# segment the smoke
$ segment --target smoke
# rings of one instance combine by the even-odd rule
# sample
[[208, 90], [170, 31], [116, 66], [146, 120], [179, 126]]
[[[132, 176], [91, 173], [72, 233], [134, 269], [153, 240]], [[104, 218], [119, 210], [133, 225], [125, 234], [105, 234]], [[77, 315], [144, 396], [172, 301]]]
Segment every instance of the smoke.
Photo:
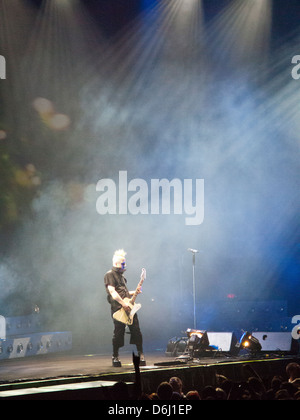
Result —
[[[50, 328], [72, 330], [76, 345], [101, 351], [108, 349], [111, 343], [112, 323], [103, 282], [104, 273], [111, 268], [114, 249], [124, 248], [127, 253], [127, 277], [130, 289], [135, 289], [143, 266], [148, 271], [139, 300], [142, 304], [140, 320], [147, 345], [164, 345], [167, 338], [192, 325], [192, 257], [188, 247], [201, 251], [196, 255], [196, 276], [197, 302], [225, 299], [228, 294], [251, 299], [274, 297], [274, 288], [279, 279], [279, 267], [286, 253], [279, 250], [283, 243], [292, 248], [295, 238], [286, 236], [286, 231], [291, 231], [296, 216], [299, 168], [293, 140], [297, 131], [278, 117], [286, 84], [286, 78], [278, 80], [276, 92], [269, 78], [270, 70], [264, 61], [261, 67], [244, 66], [234, 71], [207, 53], [195, 43], [198, 33], [192, 33], [177, 47], [177, 30], [184, 30], [184, 20], [176, 26], [172, 18], [177, 15], [174, 10], [168, 14], [165, 9], [161, 16], [156, 9], [136, 20], [131, 29], [110, 42], [101, 38], [95, 51], [87, 47], [91, 31], [84, 32], [87, 50], [78, 58], [71, 56], [76, 65], [65, 90], [57, 76], [54, 102], [62, 113], [69, 111], [71, 126], [60, 132], [34, 119], [34, 110], [28, 106], [40, 94], [38, 84], [34, 84], [32, 66], [30, 88], [26, 85], [26, 115], [31, 115], [30, 134], [34, 137], [36, 165], [40, 171], [46, 168], [39, 195], [32, 201], [32, 213], [23, 222], [14, 239], [10, 254], [0, 266], [3, 307], [10, 313], [26, 312], [31, 304], [38, 304]], [[96, 184], [99, 179], [110, 178], [117, 182], [120, 170], [127, 170], [129, 179], [141, 178], [149, 182], [155, 178], [204, 179], [204, 223], [196, 227], [185, 226], [184, 215], [99, 215], [96, 211]], [[32, 57], [28, 51], [24, 62], [38, 63], [36, 50]], [[51, 92], [43, 72], [43, 92]], [[147, 27], [147, 18], [156, 25]], [[39, 44], [53, 40], [40, 38]], [[17, 292], [20, 299], [10, 300]], [[188, 49], [188, 40], [195, 40]], [[34, 72], [39, 81], [37, 67]]]

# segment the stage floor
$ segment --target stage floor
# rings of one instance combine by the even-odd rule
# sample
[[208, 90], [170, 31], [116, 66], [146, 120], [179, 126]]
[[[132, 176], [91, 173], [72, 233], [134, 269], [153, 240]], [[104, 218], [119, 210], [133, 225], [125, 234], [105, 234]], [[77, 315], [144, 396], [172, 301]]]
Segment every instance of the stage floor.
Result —
[[[43, 392], [43, 399], [48, 399], [51, 393], [53, 399], [59, 399], [57, 395], [64, 395], [63, 399], [94, 399], [92, 390], [110, 387], [116, 382], [121, 380], [129, 384], [133, 384], [135, 380], [135, 374], [131, 353], [125, 353], [120, 358], [122, 362], [122, 368], [114, 368], [111, 364], [111, 356], [106, 354], [77, 355], [62, 353], [0, 360], [0, 398], [19, 398], [33, 399], [38, 394], [40, 399]], [[181, 362], [174, 358], [167, 357], [163, 352], [154, 352], [146, 355], [147, 366], [140, 368], [142, 379], [146, 392], [155, 391], [159, 383], [173, 376], [179, 376], [193, 388], [200, 387], [206, 384], [214, 384], [216, 373], [224, 375], [233, 380], [244, 380], [243, 373], [243, 366], [249, 362], [261, 374], [272, 376], [274, 372], [284, 374], [286, 365], [292, 360], [299, 362], [298, 356], [276, 355], [272, 354], [253, 359], [245, 356], [227, 357], [222, 355], [211, 358], [207, 357], [187, 362]], [[97, 392], [95, 399], [104, 397]]]
[[[70, 377], [95, 377], [118, 376], [121, 374], [134, 374], [134, 368], [132, 358], [132, 353], [127, 352], [119, 356], [123, 366], [119, 368], [112, 367], [111, 355], [105, 354], [96, 354], [74, 355], [71, 353], [60, 353], [9, 359], [0, 360], [0, 384], [37, 380], [46, 380]], [[221, 356], [209, 358], [205, 357], [186, 363], [181, 361], [176, 358], [168, 357], [162, 352], [154, 352], [146, 354], [146, 367], [140, 367], [141, 372], [179, 367], [204, 366], [214, 365], [224, 363], [235, 363], [249, 360], [242, 357], [231, 357]]]

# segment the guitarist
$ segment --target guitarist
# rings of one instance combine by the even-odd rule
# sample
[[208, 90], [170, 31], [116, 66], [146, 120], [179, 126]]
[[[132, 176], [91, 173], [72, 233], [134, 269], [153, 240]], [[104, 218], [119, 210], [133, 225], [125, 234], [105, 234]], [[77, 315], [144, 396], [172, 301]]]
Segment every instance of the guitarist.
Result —
[[[125, 298], [129, 298], [135, 293], [129, 291], [127, 287], [127, 281], [123, 274], [126, 269], [126, 258], [125, 260], [126, 252], [122, 249], [115, 251], [113, 258], [113, 268], [104, 275], [104, 282], [108, 296], [108, 300], [111, 306], [111, 316], [122, 307], [124, 308], [126, 312], [130, 312], [130, 308], [123, 299]], [[123, 347], [124, 345], [125, 324], [113, 318], [114, 325], [114, 329], [112, 343], [113, 348], [112, 363], [113, 367], [121, 367], [121, 363], [119, 359], [119, 348]], [[140, 365], [146, 365], [143, 353], [143, 340], [139, 325], [139, 321], [136, 313], [134, 314], [132, 325], [128, 325], [131, 335], [130, 344], [135, 344], [140, 358]], [[140, 288], [137, 293], [141, 293]]]

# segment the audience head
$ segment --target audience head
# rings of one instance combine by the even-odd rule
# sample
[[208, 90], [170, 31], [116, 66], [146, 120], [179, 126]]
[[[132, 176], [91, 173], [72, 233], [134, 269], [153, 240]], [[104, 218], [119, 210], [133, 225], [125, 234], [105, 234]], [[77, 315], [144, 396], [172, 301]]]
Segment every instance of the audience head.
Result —
[[163, 381], [165, 382], [160, 383], [157, 389], [157, 394], [159, 399], [162, 400], [169, 400], [172, 398], [173, 390], [173, 389], [169, 383], [170, 382]]
[[182, 393], [182, 382], [180, 378], [178, 377], [171, 377], [169, 380], [169, 384], [170, 384], [173, 390], [173, 392], [176, 392], [180, 394]]
[[286, 373], [288, 377], [289, 382], [293, 381], [296, 379], [300, 379], [300, 366], [298, 363], [292, 362], [286, 366]]

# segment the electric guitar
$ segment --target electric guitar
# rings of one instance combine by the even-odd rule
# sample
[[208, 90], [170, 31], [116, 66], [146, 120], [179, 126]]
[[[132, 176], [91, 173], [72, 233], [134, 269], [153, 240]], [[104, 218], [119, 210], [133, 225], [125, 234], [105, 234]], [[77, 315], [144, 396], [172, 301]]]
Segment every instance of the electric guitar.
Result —
[[124, 298], [125, 303], [131, 308], [130, 313], [126, 312], [124, 308], [123, 307], [117, 311], [113, 314], [113, 318], [120, 322], [121, 322], [127, 325], [132, 325], [133, 321], [133, 318], [136, 312], [141, 308], [141, 304], [136, 304], [135, 301], [138, 294], [138, 291], [146, 277], [146, 271], [143, 267], [139, 283], [132, 297], [130, 298]]

